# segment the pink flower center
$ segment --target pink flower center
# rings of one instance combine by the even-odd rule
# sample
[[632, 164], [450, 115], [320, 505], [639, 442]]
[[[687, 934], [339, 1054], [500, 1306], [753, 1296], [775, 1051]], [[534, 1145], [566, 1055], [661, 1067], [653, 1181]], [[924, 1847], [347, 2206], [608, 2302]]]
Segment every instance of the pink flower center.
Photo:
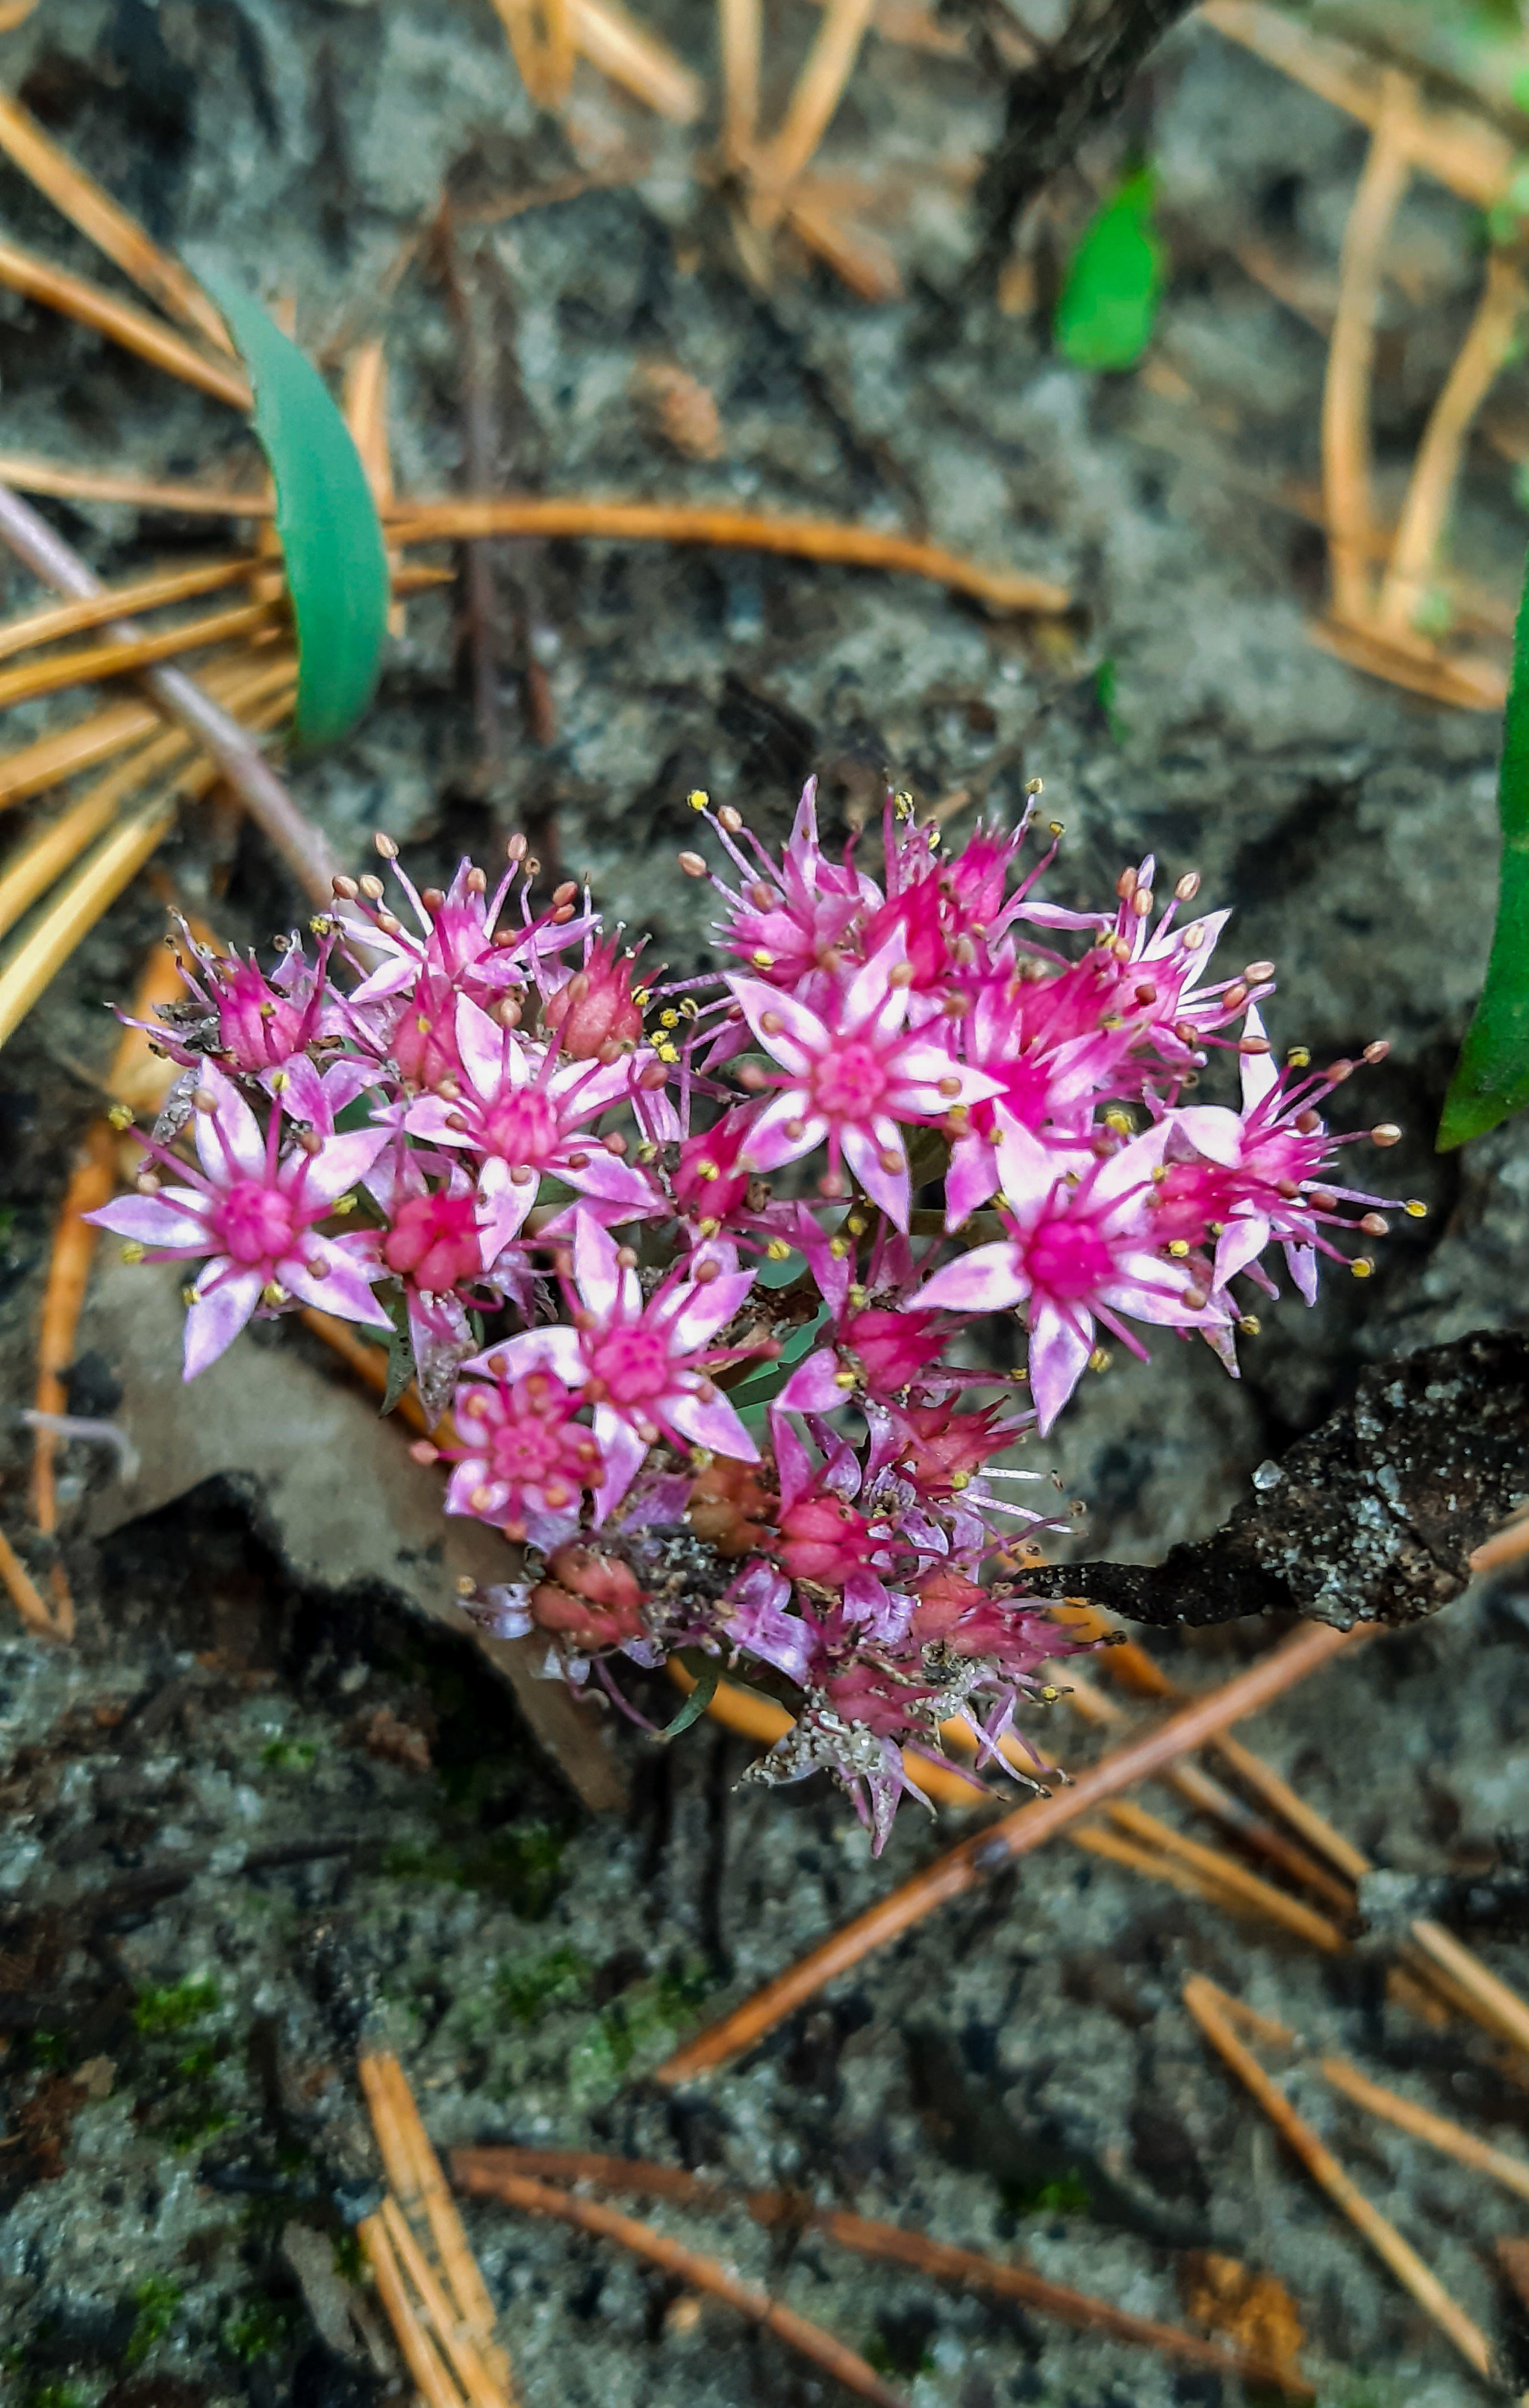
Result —
[[218, 1207], [216, 1224], [223, 1249], [234, 1262], [248, 1268], [271, 1263], [289, 1252], [304, 1222], [293, 1201], [282, 1192], [253, 1179], [242, 1179], [232, 1183]]
[[811, 1090], [817, 1110], [830, 1119], [862, 1123], [877, 1109], [890, 1083], [882, 1063], [871, 1046], [862, 1040], [844, 1040], [815, 1064], [811, 1075]]
[[1072, 1302], [1095, 1293], [1114, 1277], [1115, 1264], [1109, 1245], [1091, 1224], [1060, 1216], [1039, 1224], [1025, 1246], [1025, 1267], [1034, 1291]]
[[561, 1424], [517, 1419], [494, 1431], [489, 1440], [489, 1455], [494, 1477], [514, 1486], [538, 1484], [543, 1475], [562, 1463], [566, 1435]]
[[485, 1151], [498, 1155], [512, 1165], [537, 1165], [544, 1161], [557, 1141], [556, 1115], [544, 1094], [536, 1088], [499, 1096], [484, 1112], [480, 1140]]
[[603, 1383], [612, 1401], [617, 1404], [642, 1404], [659, 1398], [672, 1383], [673, 1374], [667, 1342], [657, 1332], [639, 1326], [613, 1331], [598, 1341], [588, 1357], [592, 1376]]

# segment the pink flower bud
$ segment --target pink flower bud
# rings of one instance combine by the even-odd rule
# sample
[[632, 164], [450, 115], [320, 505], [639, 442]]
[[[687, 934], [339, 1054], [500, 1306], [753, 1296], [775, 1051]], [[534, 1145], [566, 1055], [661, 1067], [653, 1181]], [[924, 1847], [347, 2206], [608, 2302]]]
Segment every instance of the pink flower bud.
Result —
[[407, 1198], [398, 1206], [382, 1245], [383, 1259], [391, 1271], [411, 1277], [419, 1288], [430, 1294], [445, 1294], [482, 1271], [482, 1254], [473, 1196], [439, 1192]]
[[871, 1554], [867, 1519], [832, 1494], [803, 1497], [782, 1517], [779, 1560], [790, 1575], [831, 1586], [841, 1584], [866, 1563]]
[[592, 948], [583, 968], [544, 1001], [543, 1018], [546, 1028], [559, 1038], [562, 1051], [575, 1060], [595, 1060], [607, 1043], [635, 1043], [642, 1037], [642, 1012], [633, 996], [631, 956], [617, 957], [615, 938], [605, 939]]

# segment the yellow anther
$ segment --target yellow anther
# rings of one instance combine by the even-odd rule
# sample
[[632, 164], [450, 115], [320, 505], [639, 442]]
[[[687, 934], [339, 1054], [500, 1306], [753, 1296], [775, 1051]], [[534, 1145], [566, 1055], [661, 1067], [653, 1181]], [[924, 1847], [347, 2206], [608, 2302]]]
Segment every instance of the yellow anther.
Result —
[[689, 807], [698, 812], [704, 811], [709, 806], [710, 799], [709, 795], [705, 790], [698, 788], [690, 791], [686, 797]]
[[138, 1241], [128, 1240], [121, 1248], [121, 1258], [124, 1264], [135, 1265], [142, 1262], [145, 1256], [146, 1247]]
[[769, 1240], [765, 1249], [768, 1259], [778, 1264], [788, 1259], [791, 1250], [784, 1240], [776, 1238]]

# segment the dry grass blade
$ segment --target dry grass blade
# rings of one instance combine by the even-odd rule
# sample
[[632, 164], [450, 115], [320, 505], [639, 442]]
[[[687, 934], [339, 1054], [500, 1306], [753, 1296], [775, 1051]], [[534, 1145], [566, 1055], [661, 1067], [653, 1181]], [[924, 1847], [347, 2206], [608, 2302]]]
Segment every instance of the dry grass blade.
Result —
[[1300, 1797], [1294, 1789], [1262, 1759], [1227, 1732], [1215, 1737], [1211, 1745], [1223, 1763], [1274, 1812], [1278, 1814], [1350, 1883], [1356, 1883], [1373, 1869], [1370, 1860]]
[[[1378, 125], [1385, 108], [1384, 79], [1387, 70], [1349, 44], [1314, 33], [1263, 0], [1205, 0], [1199, 14], [1225, 36], [1238, 42], [1372, 129]], [[1420, 102], [1408, 133], [1411, 163], [1468, 202], [1486, 210], [1502, 195], [1519, 165], [1511, 141], [1484, 117], [1455, 107], [1435, 107]]]
[[926, 1916], [1083, 1817], [1091, 1809], [1203, 1746], [1217, 1732], [1262, 1709], [1351, 1643], [1350, 1634], [1320, 1626], [1307, 1627], [1232, 1681], [1183, 1707], [1150, 1731], [1123, 1744], [1080, 1774], [1064, 1791], [1022, 1806], [950, 1851], [846, 1925], [657, 2068], [656, 2080], [671, 2087], [718, 2065], [753, 2044], [827, 1984]]
[[1476, 2019], [1508, 2041], [1516, 2048], [1529, 2054], [1529, 2006], [1509, 1985], [1492, 1972], [1478, 1956], [1441, 1927], [1429, 1919], [1419, 1919], [1410, 1926], [1410, 1938], [1425, 1958], [1441, 1971], [1470, 2002]]
[[144, 747], [120, 767], [99, 781], [64, 812], [39, 828], [0, 867], [0, 936], [7, 934], [113, 820], [123, 802], [144, 788], [191, 752], [191, 739], [173, 732]]
[[209, 358], [161, 322], [87, 280], [65, 271], [7, 241], [0, 240], [0, 285], [45, 304], [86, 325], [195, 388], [245, 412], [251, 408], [251, 390], [242, 371]]
[[1343, 2058], [1326, 2055], [1320, 2060], [1320, 2070], [1328, 2082], [1354, 2103], [1414, 2137], [1497, 2181], [1524, 2199], [1529, 2199], [1529, 2161], [1487, 2143], [1456, 2123], [1420, 2107], [1394, 2091], [1370, 2081]]
[[21, 492], [186, 514], [252, 518], [273, 517], [275, 505], [269, 491], [260, 492], [165, 482], [80, 469], [34, 455], [0, 454], [0, 480]]
[[1215, 1878], [1176, 1858], [1134, 1842], [1103, 1826], [1086, 1826], [1068, 1834], [1073, 1844], [1121, 1868], [1157, 1881], [1185, 1896], [1198, 1899], [1226, 1914], [1248, 1913], [1247, 1903]]
[[1382, 256], [1412, 171], [1406, 139], [1413, 108], [1412, 86], [1398, 70], [1387, 70], [1383, 104], [1343, 236], [1337, 307], [1324, 383], [1321, 427], [1324, 506], [1328, 529], [1334, 616], [1346, 624], [1366, 624], [1371, 617], [1370, 561], [1373, 511], [1369, 421], [1370, 391]]
[[852, 2391], [881, 2408], [907, 2408], [903, 2396], [887, 2386], [863, 2358], [819, 2327], [772, 2299], [760, 2286], [741, 2280], [715, 2258], [692, 2250], [618, 2211], [510, 2172], [480, 2178], [468, 2170], [462, 2177], [465, 2189], [615, 2242], [694, 2289], [720, 2299], [747, 2318], [770, 2331]]
[[86, 935], [141, 868], [175, 823], [178, 798], [173, 791], [156, 796], [121, 821], [97, 845], [61, 891], [46, 918], [0, 966], [0, 1046], [5, 1043]]
[[80, 648], [0, 673], [0, 710], [81, 683], [94, 682], [137, 671], [150, 665], [227, 642], [274, 623], [274, 606], [263, 601], [208, 614], [157, 633]]
[[1243, 2083], [1308, 2172], [1353, 2225], [1418, 2303], [1433, 2317], [1479, 2376], [1488, 2377], [1493, 2370], [1493, 2352], [1487, 2337], [1451, 2297], [1398, 2230], [1373, 2206], [1236, 2035], [1226, 2011], [1227, 1996], [1203, 1976], [1191, 1976], [1183, 1986], [1184, 2004], [1212, 2046]]
[[795, 188], [786, 206], [786, 224], [805, 248], [823, 260], [858, 296], [873, 305], [901, 299], [904, 288], [900, 268], [891, 249], [863, 227], [849, 223], [813, 186], [810, 178]]
[[[84, 1216], [109, 1202], [116, 1182], [113, 1138], [108, 1124], [98, 1120], [88, 1131], [68, 1182], [54, 1232], [40, 1316], [35, 1406], [38, 1412], [58, 1416], [68, 1410], [65, 1375], [75, 1359], [79, 1315], [97, 1234]], [[52, 1537], [59, 1526], [54, 1468], [58, 1442], [55, 1431], [40, 1426], [36, 1429], [30, 1491], [33, 1522], [42, 1536]], [[60, 1636], [72, 1636], [72, 1627], [65, 1629], [60, 1616]]]
[[1446, 526], [1469, 430], [1498, 373], [1510, 355], [1524, 306], [1524, 287], [1517, 265], [1497, 252], [1488, 259], [1486, 284], [1470, 328], [1436, 401], [1416, 456], [1378, 604], [1379, 625], [1393, 633], [1410, 630], [1425, 599]]
[[1479, 1575], [1494, 1572], [1522, 1559], [1529, 1552], [1529, 1506], [1519, 1509], [1507, 1522], [1474, 1551], [1469, 1559], [1470, 1570]]
[[367, 2052], [360, 2060], [361, 2078], [392, 2186], [400, 2206], [417, 2226], [422, 2214], [440, 2261], [461, 2327], [459, 2338], [483, 2358], [486, 2378], [507, 2396], [510, 2386], [509, 2361], [493, 2342], [495, 2313], [437, 2157], [426, 2133], [407, 2080], [396, 2057], [382, 2052]]
[[[168, 715], [189, 729], [209, 752], [262, 832], [286, 863], [305, 893], [324, 910], [329, 906], [339, 865], [321, 831], [307, 820], [250, 737], [195, 681], [178, 669], [153, 665], [140, 672], [150, 693]], [[45, 582], [72, 599], [99, 595], [101, 582], [43, 519], [8, 489], [0, 483], [0, 538]], [[131, 621], [114, 624], [110, 632], [119, 641], [134, 642], [141, 633]]]
[[[111, 758], [127, 747], [164, 729], [166, 717], [147, 703], [126, 702], [108, 705], [85, 719], [0, 757], [0, 810], [27, 798]], [[252, 652], [208, 666], [202, 680], [214, 698], [231, 703], [241, 681], [249, 676]], [[264, 659], [247, 692], [251, 702], [295, 681], [296, 664], [291, 652], [278, 652]]]
[[59, 1628], [30, 1574], [7, 1538], [0, 1532], [0, 1580], [25, 1626], [36, 1635], [56, 1643], [69, 1635]]
[[400, 506], [387, 531], [403, 544], [494, 537], [566, 537], [621, 541], [656, 541], [757, 551], [831, 564], [913, 573], [1003, 610], [1061, 613], [1072, 606], [1066, 589], [1021, 573], [998, 569], [882, 530], [815, 519], [767, 516], [705, 506], [603, 502], [539, 498], [426, 501]]
[[0, 91], [0, 148], [68, 220], [154, 301], [226, 354], [234, 351], [219, 313], [185, 269], [154, 244], [142, 227], [75, 164], [14, 97]]
[[381, 2212], [400, 2264], [413, 2284], [428, 2317], [431, 2331], [444, 2352], [471, 2408], [504, 2408], [504, 2394], [489, 2376], [477, 2353], [460, 2330], [458, 2319], [394, 2198], [388, 2197]]
[[705, 90], [699, 79], [668, 45], [628, 14], [615, 0], [566, 0], [574, 46], [590, 64], [667, 121], [689, 125], [701, 114]]
[[808, 2229], [863, 2257], [902, 2265], [960, 2287], [1006, 2298], [1080, 2330], [1147, 2348], [1210, 2371], [1278, 2386], [1296, 2400], [1311, 2400], [1315, 2393], [1298, 2375], [1245, 2353], [1234, 2353], [1179, 2328], [1132, 2315], [1110, 2303], [1049, 2281], [1026, 2268], [932, 2240], [919, 2233], [842, 2211], [812, 2207], [800, 2194], [775, 2191], [737, 2194], [678, 2169], [586, 2152], [490, 2147], [452, 2152], [452, 2177], [465, 2186], [483, 2191], [500, 2173], [566, 2184], [588, 2182], [600, 2188], [712, 2209], [740, 2204], [760, 2224]]
[[0, 658], [59, 640], [99, 625], [116, 616], [151, 610], [236, 583], [250, 573], [250, 559], [238, 556], [149, 575], [124, 585], [110, 588], [93, 599], [53, 605], [0, 624]]
[[1346, 1919], [1353, 1913], [1354, 1898], [1352, 1888], [1245, 1804], [1198, 1765], [1184, 1764], [1174, 1768], [1164, 1779], [1188, 1803], [1218, 1822], [1245, 1845], [1282, 1870], [1289, 1876], [1323, 1899]]

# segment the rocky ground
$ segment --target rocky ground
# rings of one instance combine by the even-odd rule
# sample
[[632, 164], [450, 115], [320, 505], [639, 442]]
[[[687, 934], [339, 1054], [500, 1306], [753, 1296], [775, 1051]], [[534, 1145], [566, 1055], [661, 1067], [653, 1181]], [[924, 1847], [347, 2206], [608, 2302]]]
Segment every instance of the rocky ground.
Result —
[[[384, 825], [426, 874], [520, 826], [678, 968], [705, 958], [703, 899], [671, 867], [699, 782], [778, 834], [809, 768], [840, 823], [863, 812], [886, 769], [930, 799], [964, 786], [1006, 816], [1034, 774], [1068, 831], [1055, 892], [1082, 902], [1147, 846], [1238, 909], [1238, 958], [1279, 958], [1276, 1039], [1349, 1054], [1378, 1034], [1394, 1047], [1352, 1110], [1408, 1128], [1386, 1175], [1433, 1207], [1383, 1248], [1376, 1278], [1268, 1314], [1237, 1385], [1187, 1346], [1091, 1381], [1046, 1458], [1091, 1504], [1090, 1545], [1145, 1560], [1215, 1526], [1256, 1465], [1344, 1398], [1362, 1361], [1522, 1318], [1507, 1273], [1529, 1241], [1529, 1141], [1520, 1125], [1443, 1162], [1428, 1144], [1491, 923], [1495, 725], [1367, 682], [1307, 643], [1321, 572], [1313, 531], [1271, 494], [1313, 477], [1323, 342], [1237, 264], [1239, 246], [1286, 244], [1330, 273], [1361, 150], [1348, 121], [1201, 28], [1161, 54], [1128, 128], [1159, 160], [1174, 280], [1147, 375], [1091, 380], [1057, 363], [1037, 322], [966, 294], [960, 166], [992, 136], [998, 105], [971, 69], [877, 44], [835, 136], [849, 155], [920, 162], [900, 236], [909, 297], [869, 308], [815, 273], [754, 294], [688, 170], [692, 142], [585, 93], [573, 150], [528, 111], [489, 11], [406, 0], [356, 7], [49, 3], [5, 44], [4, 71], [84, 162], [188, 252], [289, 294], [316, 350], [386, 324], [400, 484], [437, 492], [461, 480], [461, 337], [425, 253], [384, 280], [449, 173], [467, 207], [518, 205], [459, 234], [460, 267], [493, 369], [504, 480], [573, 492], [685, 495], [903, 524], [1068, 583], [1077, 605], [1064, 624], [996, 623], [916, 582], [720, 554], [557, 545], [497, 560], [505, 644], [497, 761], [473, 721], [450, 596], [413, 602], [377, 709], [351, 746], [296, 773], [298, 795], [351, 852]], [[171, 1425], [149, 1402], [157, 1340], [110, 1272], [83, 1327], [77, 1408], [139, 1417], [141, 1486], [123, 1493], [80, 1454], [68, 1555], [83, 1630], [67, 1655], [12, 1640], [0, 1659], [6, 1772], [0, 2379], [22, 2408], [369, 2402], [394, 2379], [333, 2346], [332, 2300], [374, 2172], [353, 2071], [363, 2029], [397, 2046], [436, 2138], [589, 2143], [818, 2194], [1035, 2265], [1140, 2311], [1176, 2317], [1189, 2252], [1212, 2246], [1281, 2280], [1303, 2312], [1325, 2408], [1454, 2407], [1479, 2388], [1286, 2161], [1182, 2014], [1180, 1979], [1197, 1967], [1510, 2143], [1527, 2111], [1478, 2049], [1385, 2005], [1376, 1941], [1329, 1966], [1060, 1845], [868, 1965], [732, 2073], [671, 2100], [644, 2080], [672, 2040], [928, 1856], [940, 1839], [905, 1820], [881, 1866], [827, 1796], [736, 1790], [738, 1744], [704, 1728], [670, 1756], [619, 1740], [627, 1811], [581, 1806], [469, 1642], [423, 1614], [448, 1582], [382, 1470], [369, 1412], [283, 1332], [205, 1410]], [[1407, 1874], [1489, 1869], [1529, 1812], [1518, 1674], [1529, 1622], [1507, 1594], [1472, 1600], [1327, 1672], [1248, 1735], [1381, 1864]], [[484, 2210], [469, 2219], [529, 2402], [746, 2403], [828, 2397], [789, 2358], [595, 2244]], [[1210, 2401], [1206, 2380], [748, 2226], [674, 2218], [870, 2354], [921, 2408]], [[5, 1394], [23, 1401], [51, 1219], [112, 1039], [99, 1001], [129, 991], [163, 907], [140, 887], [94, 933], [1, 1061]], [[7, 445], [177, 478], [247, 456], [227, 417], [42, 311], [0, 302]], [[1464, 211], [1420, 187], [1381, 343], [1382, 477], [1403, 462], [1470, 308], [1479, 268]], [[1473, 2313], [1505, 2334], [1488, 2256], [1521, 2212], [1483, 2185], [1300, 2091], [1304, 2103]], [[166, 866], [229, 937], [265, 940], [294, 909], [253, 838], [191, 823]], [[691, 464], [658, 437], [633, 377], [656, 359], [715, 393], [725, 456]], [[105, 572], [207, 545], [206, 524], [65, 507], [59, 521]], [[1503, 465], [1483, 452], [1467, 479], [1458, 544], [1509, 595], [1523, 534]], [[17, 237], [95, 273], [99, 266], [8, 169], [3, 203]], [[1237, 1627], [1169, 1652], [1186, 1678], [1216, 1679], [1269, 1634]], [[0, 1520], [25, 1534], [24, 1445], [10, 1431]], [[334, 1503], [274, 1466], [288, 1414]], [[556, 727], [526, 728], [525, 659], [544, 667]], [[703, 14], [679, 0], [654, 19], [699, 60]], [[1529, 1981], [1511, 1925], [1479, 1935], [1492, 1963]]]

